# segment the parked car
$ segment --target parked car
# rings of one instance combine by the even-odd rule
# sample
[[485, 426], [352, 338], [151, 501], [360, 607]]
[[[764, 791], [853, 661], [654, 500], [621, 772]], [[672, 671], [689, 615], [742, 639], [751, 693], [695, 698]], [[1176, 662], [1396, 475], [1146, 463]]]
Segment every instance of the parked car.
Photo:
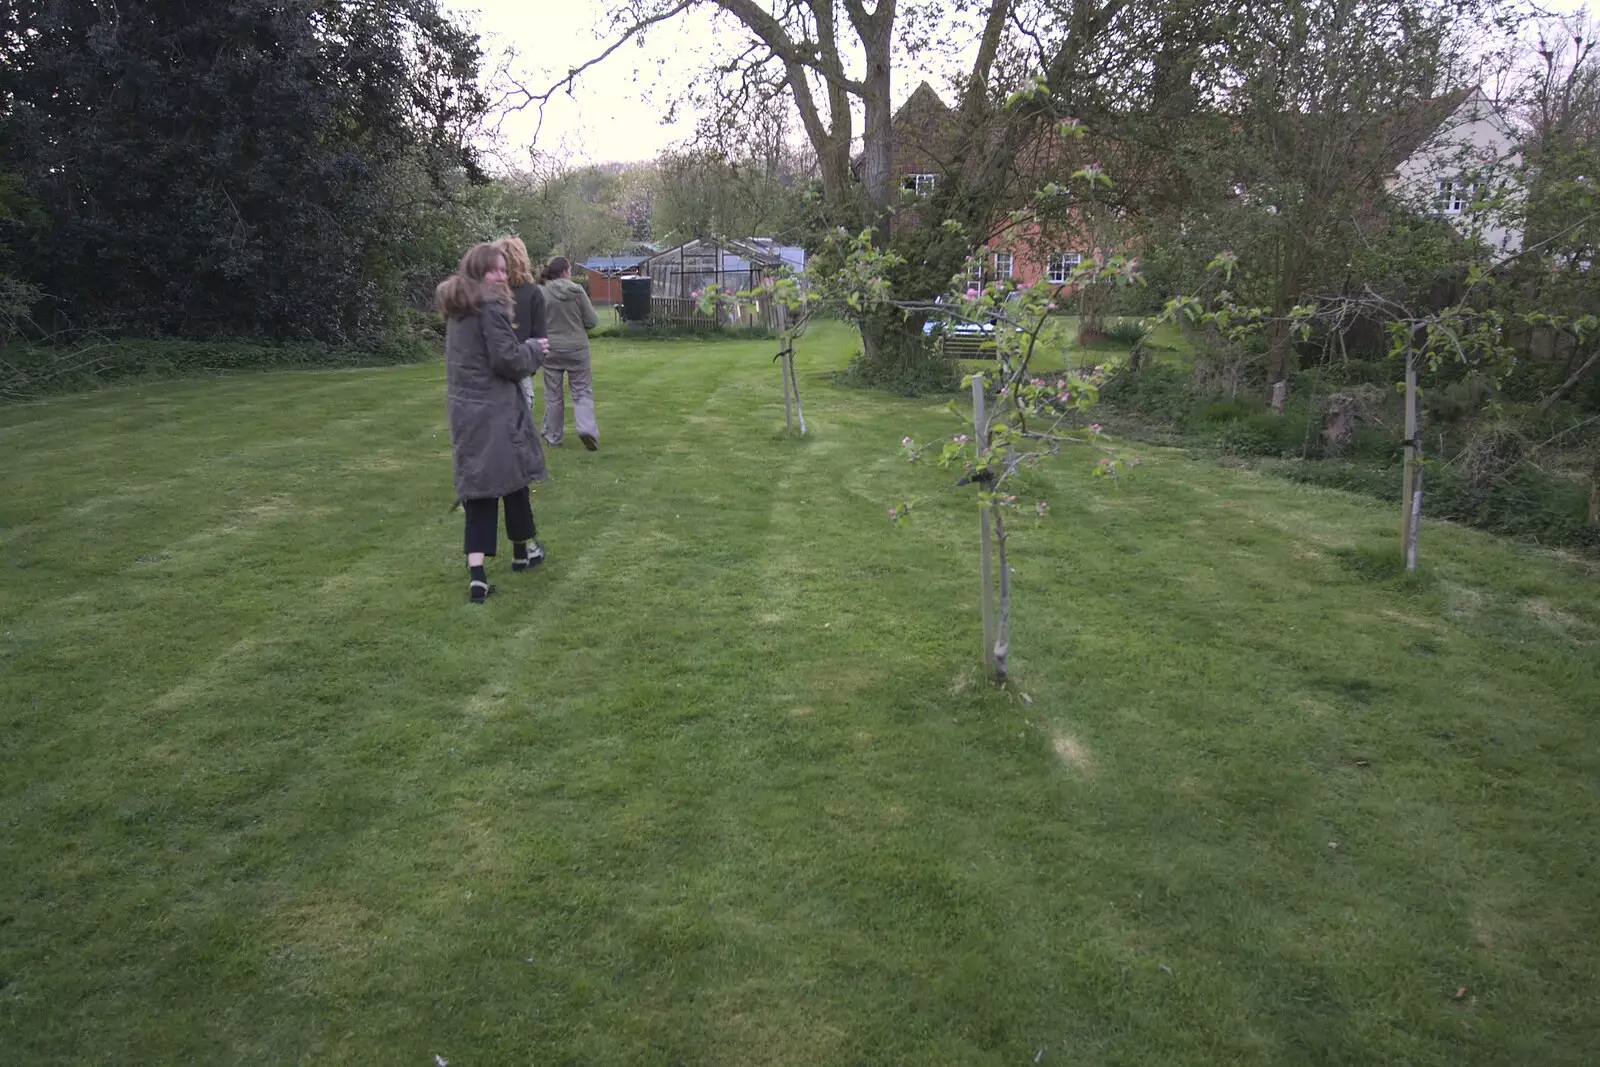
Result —
[[[927, 337], [942, 333], [959, 336], [970, 336], [982, 334], [992, 334], [998, 320], [991, 318], [987, 323], [978, 323], [965, 320], [952, 319], [938, 311], [930, 312], [928, 321], [924, 323], [923, 332]], [[1009, 308], [1020, 302], [1021, 294], [1016, 291], [1007, 295], [1004, 303]], [[943, 305], [948, 303], [947, 298], [942, 295], [936, 299], [936, 304]], [[1017, 332], [1021, 332], [1021, 327], [1014, 327]]]
[[[941, 348], [954, 349], [950, 354], [957, 355], [982, 352], [993, 348], [993, 335], [999, 320], [991, 318], [988, 322], [973, 322], [962, 319], [953, 319], [935, 310], [923, 325], [924, 336], [936, 339]], [[1007, 296], [1005, 303], [1008, 307], [1020, 301], [1020, 293], [1014, 292]], [[942, 295], [935, 303], [942, 304], [948, 303]], [[1015, 332], [1023, 332], [1021, 327], [1012, 327]]]

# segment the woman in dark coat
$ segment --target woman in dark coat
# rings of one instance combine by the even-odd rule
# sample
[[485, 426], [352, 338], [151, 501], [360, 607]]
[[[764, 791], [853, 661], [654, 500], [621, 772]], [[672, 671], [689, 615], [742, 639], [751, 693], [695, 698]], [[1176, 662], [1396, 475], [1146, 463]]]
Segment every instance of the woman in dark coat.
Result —
[[[543, 291], [534, 276], [529, 256], [524, 242], [517, 236], [504, 236], [492, 243], [506, 257], [507, 271], [507, 284], [512, 294], [514, 327], [519, 341], [533, 339], [539, 342], [542, 354], [548, 354], [546, 311]], [[521, 381], [520, 386], [531, 410], [533, 399], [533, 376]], [[535, 447], [543, 450], [536, 435]]]
[[457, 271], [436, 290], [436, 305], [447, 321], [445, 348], [448, 404], [456, 496], [465, 513], [465, 549], [469, 571], [469, 598], [480, 604], [492, 593], [485, 571], [486, 558], [496, 554], [496, 529], [500, 503], [504, 503], [506, 532], [514, 547], [513, 571], [524, 570], [543, 561], [544, 549], [537, 541], [528, 485], [546, 477], [542, 455], [519, 382], [540, 368], [538, 343], [517, 341], [504, 255], [491, 244], [478, 244], [465, 254]]

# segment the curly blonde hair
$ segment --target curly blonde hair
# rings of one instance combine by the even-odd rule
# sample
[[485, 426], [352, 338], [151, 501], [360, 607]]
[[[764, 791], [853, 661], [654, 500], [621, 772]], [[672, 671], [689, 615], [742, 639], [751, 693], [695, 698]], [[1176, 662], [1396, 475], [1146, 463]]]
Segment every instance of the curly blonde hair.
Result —
[[535, 281], [530, 258], [523, 239], [514, 235], [508, 235], [497, 239], [492, 244], [505, 256], [508, 286], [514, 287]]
[[481, 243], [473, 246], [463, 255], [457, 271], [436, 288], [435, 299], [436, 308], [447, 317], [463, 317], [477, 313], [488, 299], [497, 299], [509, 303], [512, 296], [507, 288], [491, 287], [483, 279], [498, 264], [507, 262], [509, 257], [493, 243]]

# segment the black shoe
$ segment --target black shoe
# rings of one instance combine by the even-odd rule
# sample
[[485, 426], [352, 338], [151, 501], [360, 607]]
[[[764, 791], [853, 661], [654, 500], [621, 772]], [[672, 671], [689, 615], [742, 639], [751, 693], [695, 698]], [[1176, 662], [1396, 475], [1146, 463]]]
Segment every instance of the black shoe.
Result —
[[494, 594], [496, 588], [486, 581], [472, 580], [469, 584], [469, 599], [472, 604], [483, 604], [489, 596]]
[[512, 570], [517, 573], [543, 563], [545, 556], [545, 550], [540, 542], [534, 541], [526, 545], [526, 556], [519, 553], [513, 559]]
[[580, 440], [586, 449], [592, 452], [597, 451], [598, 447], [597, 438], [592, 435], [579, 433]]

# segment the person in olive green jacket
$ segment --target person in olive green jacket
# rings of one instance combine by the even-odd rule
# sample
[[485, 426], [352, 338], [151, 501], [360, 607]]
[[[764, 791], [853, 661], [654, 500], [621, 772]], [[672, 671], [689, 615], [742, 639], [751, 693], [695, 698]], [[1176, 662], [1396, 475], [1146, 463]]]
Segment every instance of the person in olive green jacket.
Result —
[[578, 435], [587, 450], [598, 449], [598, 436], [593, 403], [591, 366], [587, 332], [599, 322], [586, 290], [571, 279], [571, 264], [565, 257], [554, 257], [544, 268], [541, 279], [544, 294], [549, 352], [544, 358], [545, 411], [542, 429], [543, 440], [554, 446], [561, 446], [564, 434], [564, 416], [563, 373], [570, 388]]

